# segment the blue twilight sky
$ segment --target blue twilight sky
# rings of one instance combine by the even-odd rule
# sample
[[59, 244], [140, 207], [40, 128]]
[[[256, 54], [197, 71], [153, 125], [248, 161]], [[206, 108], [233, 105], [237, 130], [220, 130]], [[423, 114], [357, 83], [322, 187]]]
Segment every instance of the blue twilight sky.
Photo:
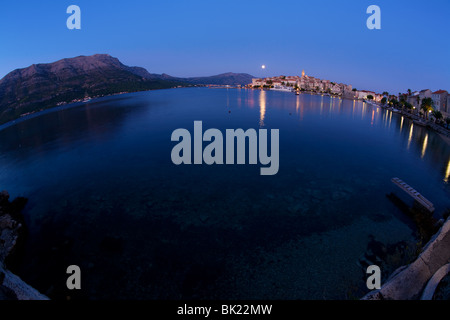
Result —
[[[62, 58], [99, 53], [107, 53], [118, 58], [125, 64], [146, 67], [151, 73], [167, 73], [174, 76], [201, 76], [229, 72], [245, 72], [255, 76], [300, 75], [302, 68], [309, 75], [333, 81], [351, 84], [357, 89], [395, 92], [428, 88], [434, 90], [443, 89], [450, 90], [450, 51], [449, 22], [450, 0], [418, 0], [347, 0], [295, 1], [238, 0], [218, 1], [212, 0], [172, 1], [134, 0], [121, 1], [111, 0], [50, 0], [30, 1], [2, 1], [0, 15], [0, 78], [14, 69], [26, 67], [34, 63], [48, 63]], [[66, 27], [67, 7], [72, 4], [80, 6], [82, 13], [82, 30], [71, 30]], [[382, 30], [368, 30], [366, 8], [373, 4], [380, 6]], [[264, 70], [260, 69], [263, 63], [268, 67]]]

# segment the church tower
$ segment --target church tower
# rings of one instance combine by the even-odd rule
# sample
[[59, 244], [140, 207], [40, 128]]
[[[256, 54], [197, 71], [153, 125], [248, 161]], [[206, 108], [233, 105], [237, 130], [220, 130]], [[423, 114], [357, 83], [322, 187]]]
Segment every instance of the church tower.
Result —
[[302, 70], [302, 77], [305, 77], [305, 72], [306, 71]]

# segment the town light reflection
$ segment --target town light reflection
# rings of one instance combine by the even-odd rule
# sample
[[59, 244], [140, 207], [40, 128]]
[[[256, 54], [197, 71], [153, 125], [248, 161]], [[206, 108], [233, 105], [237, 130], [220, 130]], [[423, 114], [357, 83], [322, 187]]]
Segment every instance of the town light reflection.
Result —
[[411, 144], [413, 131], [413, 126], [414, 126], [411, 122], [410, 130], [409, 134], [408, 143], [407, 149], [409, 150]]
[[352, 119], [354, 119], [355, 109], [356, 104], [356, 100], [353, 100], [353, 104], [352, 115]]
[[391, 126], [393, 112], [390, 112], [389, 123], [388, 128], [392, 127]]
[[422, 160], [425, 155], [427, 147], [428, 141], [428, 134], [426, 134], [426, 135], [423, 142], [422, 150], [421, 159], [422, 157]]
[[444, 182], [448, 183], [450, 179], [450, 159], [449, 159], [446, 170], [444, 180]]
[[260, 126], [261, 128], [264, 127], [264, 123], [266, 111], [266, 91], [262, 90], [260, 92], [259, 102], [260, 106]]

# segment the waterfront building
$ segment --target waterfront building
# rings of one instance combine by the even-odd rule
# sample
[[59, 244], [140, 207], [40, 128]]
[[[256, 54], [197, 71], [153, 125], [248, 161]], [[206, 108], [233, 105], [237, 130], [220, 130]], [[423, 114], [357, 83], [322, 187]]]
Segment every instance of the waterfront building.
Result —
[[[324, 80], [309, 76], [302, 70], [301, 76], [286, 76], [282, 75], [277, 77], [257, 78], [252, 79], [252, 84], [249, 84], [250, 87], [259, 87], [264, 86], [273, 87], [279, 89], [285, 87], [297, 87], [302, 90], [320, 93], [329, 93], [347, 98], [353, 99], [357, 98], [354, 91], [352, 91], [352, 86], [350, 85], [340, 83], [336, 83], [329, 80]], [[374, 101], [379, 101], [383, 97], [380, 97], [373, 92], [369, 92], [374, 96]], [[363, 94], [365, 98], [368, 94]]]
[[445, 111], [442, 112], [445, 117], [450, 117], [450, 95], [447, 95], [447, 98], [446, 107]]
[[417, 109], [420, 109], [421, 100], [420, 93], [421, 92], [415, 91], [408, 95], [406, 101], [411, 104], [411, 105]]
[[442, 111], [446, 111], [448, 92], [444, 90], [439, 90], [437, 91], [432, 93], [432, 99], [434, 103], [434, 106], [435, 110]]
[[252, 80], [252, 86], [254, 87], [258, 87], [262, 85], [263, 85], [263, 79], [255, 78], [253, 79]]

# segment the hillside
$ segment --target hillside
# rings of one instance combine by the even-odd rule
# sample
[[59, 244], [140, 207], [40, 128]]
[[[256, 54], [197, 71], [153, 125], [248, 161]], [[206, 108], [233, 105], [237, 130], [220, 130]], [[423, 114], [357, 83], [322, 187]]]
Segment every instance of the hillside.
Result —
[[86, 96], [100, 96], [123, 92], [131, 92], [155, 89], [169, 88], [180, 85], [180, 81], [174, 82], [169, 80], [155, 79], [149, 79], [142, 76], [149, 73], [144, 69], [125, 66], [119, 60], [108, 55], [81, 56], [69, 59], [65, 59], [49, 64], [36, 64], [24, 69], [18, 69], [13, 71], [0, 80], [0, 124], [17, 118], [21, 115], [43, 109], [53, 107], [60, 102], [67, 102], [77, 99], [82, 99]]
[[217, 85], [246, 85], [252, 82], [253, 76], [248, 74], [242, 73], [232, 73], [230, 72], [208, 77], [195, 77], [185, 78], [173, 77], [169, 75], [165, 74], [160, 75], [154, 74], [149, 74], [148, 78], [151, 79], [169, 80], [174, 81], [179, 81], [192, 84], [199, 85], [210, 85], [208, 84]]
[[182, 78], [170, 76], [166, 74], [151, 74], [146, 69], [139, 67], [130, 67], [123, 64], [116, 58], [106, 54], [98, 54], [91, 56], [82, 56], [60, 60], [53, 63], [43, 64], [35, 64], [26, 68], [14, 70], [0, 80], [0, 124], [16, 119], [25, 114], [53, 107], [59, 103], [68, 102], [86, 97], [101, 96], [124, 92], [132, 92], [181, 86], [214, 84], [215, 85], [243, 85], [251, 83], [252, 76], [247, 74], [227, 73], [209, 77]]

